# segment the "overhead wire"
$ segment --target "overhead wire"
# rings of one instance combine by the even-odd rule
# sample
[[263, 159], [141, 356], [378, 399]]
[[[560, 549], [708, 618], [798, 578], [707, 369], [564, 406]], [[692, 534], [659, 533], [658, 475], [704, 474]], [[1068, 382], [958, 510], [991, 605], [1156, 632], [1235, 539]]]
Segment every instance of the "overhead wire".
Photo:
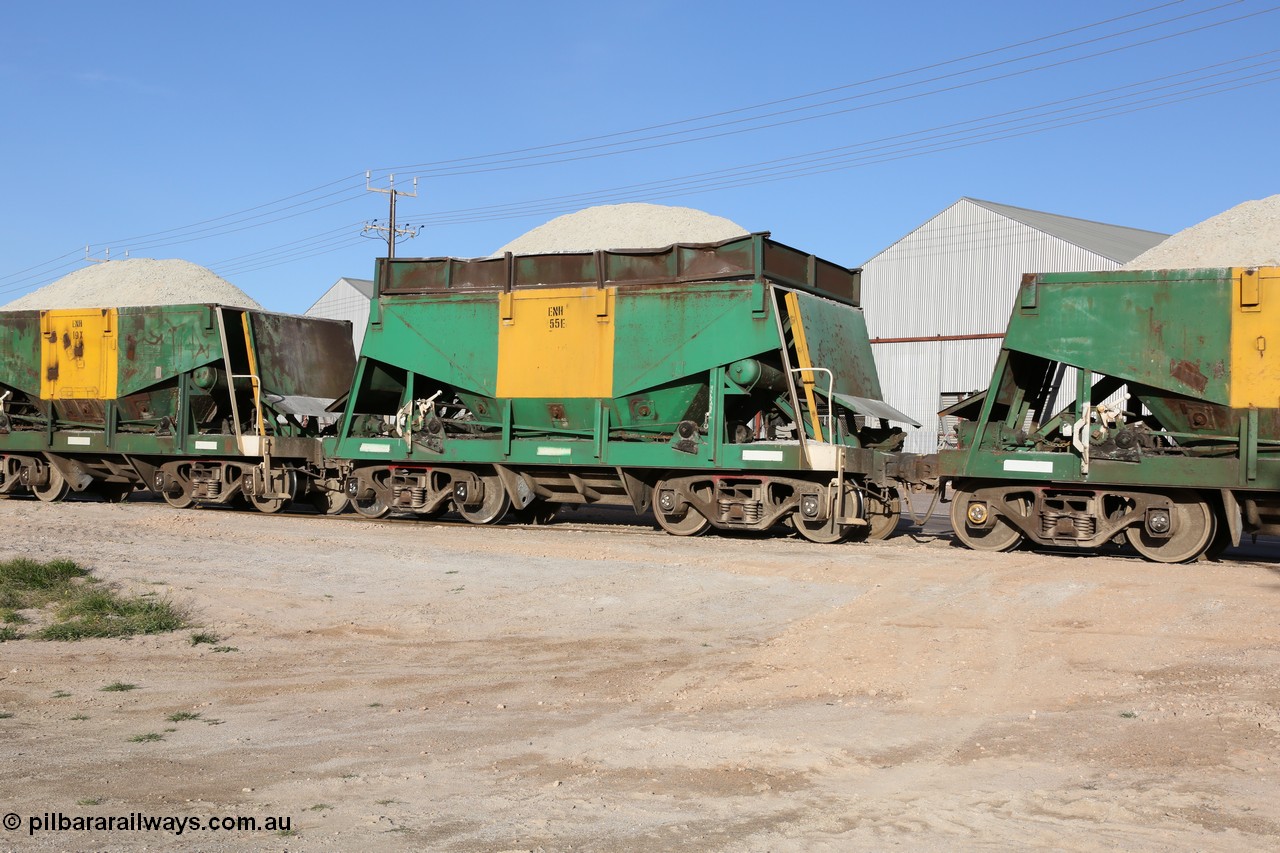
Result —
[[[1169, 7], [1182, 4], [1186, 0], [1173, 0], [1132, 12], [1015, 43], [900, 71], [868, 78], [850, 83], [731, 109], [646, 126], [629, 130], [589, 136], [563, 142], [518, 148], [484, 155], [476, 155], [395, 167], [384, 167], [378, 171], [392, 171], [450, 165], [564, 147], [632, 135], [749, 112], [911, 75], [1011, 50], [1138, 16]], [[1203, 11], [1210, 11], [1230, 5], [1236, 5], [1244, 0], [1233, 0]]]
[[[490, 160], [465, 168], [431, 169], [429, 164], [389, 167], [384, 171], [396, 171], [419, 177], [440, 177], [506, 170], [550, 163], [560, 163], [665, 147], [800, 123], [861, 110], [866, 107], [854, 107], [734, 130], [649, 145], [635, 144], [772, 118], [942, 81], [1115, 38], [1236, 5], [1243, 0], [1233, 0], [1210, 8], [1122, 31], [997, 62], [810, 105], [700, 126], [676, 132], [645, 136], [600, 146], [585, 146], [568, 150], [526, 157]], [[1129, 44], [1055, 62], [1009, 72], [877, 103], [876, 106], [906, 101], [1033, 73], [1214, 28], [1278, 10], [1280, 6], [1270, 8]], [[561, 156], [591, 151], [597, 152], [579, 157]], [[538, 163], [524, 162], [537, 159]]]
[[[1009, 51], [1159, 11], [1183, 4], [1184, 0], [1164, 3], [1039, 37], [950, 59], [843, 85], [737, 108], [630, 130], [539, 146], [418, 165], [427, 167], [466, 163], [479, 167], [441, 173], [449, 175], [463, 175], [498, 170], [485, 165], [496, 158], [560, 148], [555, 152], [537, 156], [542, 160], [518, 165], [513, 163], [498, 168], [502, 170], [568, 162], [573, 160], [632, 153], [653, 148], [717, 138], [738, 133], [754, 132], [800, 121], [806, 121], [928, 96], [997, 81], [1142, 46], [1210, 29], [1276, 11], [1280, 5], [1223, 20], [1090, 54], [1066, 59], [1033, 68], [1019, 69], [1002, 74], [923, 92], [918, 92], [871, 104], [864, 104], [820, 114], [800, 116], [780, 122], [743, 127], [701, 137], [673, 140], [651, 146], [636, 146], [637, 142], [659, 139], [667, 135], [686, 135], [742, 123], [759, 122], [765, 119], [806, 111], [876, 95], [976, 73], [985, 70], [1096, 43], [1213, 12], [1240, 4], [1243, 0], [1217, 4], [1208, 8], [1166, 18], [1140, 26], [1028, 54], [928, 78], [814, 104], [766, 113], [714, 124], [705, 124], [708, 120], [755, 111], [885, 81], [896, 79]], [[363, 176], [357, 173], [272, 201], [194, 223], [113, 241], [113, 245], [137, 243], [129, 247], [133, 251], [143, 251], [168, 246], [179, 245], [241, 232], [310, 214], [341, 204], [352, 202], [364, 197], [364, 186], [352, 186], [354, 179]], [[46, 268], [61, 260], [78, 254], [70, 252], [44, 263], [1, 276], [0, 282], [18, 278], [22, 283], [48, 274], [53, 271]], [[619, 149], [606, 153], [599, 151], [580, 157], [563, 157], [574, 150], [567, 147], [612, 138], [623, 140], [610, 145]], [[420, 218], [419, 221], [436, 226], [466, 222], [491, 220], [472, 218], [440, 218], [444, 214], [436, 214], [434, 218]], [[662, 134], [636, 138], [638, 135], [661, 129], [699, 123], [703, 124], [672, 134]], [[669, 191], [665, 197], [687, 191], [676, 191], [684, 177], [649, 183], [666, 185]], [[519, 216], [527, 216], [544, 209], [528, 207], [529, 202], [508, 204], [521, 206]], [[321, 240], [312, 244], [320, 253], [337, 250]], [[243, 257], [242, 264], [251, 264], [250, 258], [268, 253], [274, 249], [263, 249]], [[597, 197], [600, 190], [593, 193], [571, 194], [578, 199]], [[694, 184], [698, 193], [710, 191], [717, 187]], [[821, 152], [812, 152], [808, 155], [794, 155], [778, 160], [794, 160]], [[0, 287], [0, 292], [30, 285], [21, 283], [8, 287]], [[315, 238], [302, 238], [284, 245], [307, 242]], [[60, 264], [57, 269], [73, 266], [74, 262]], [[415, 167], [396, 167], [397, 171]], [[38, 270], [45, 270], [34, 275], [29, 274]], [[317, 196], [322, 190], [332, 190]], [[608, 146], [592, 146], [592, 148], [603, 148]], [[546, 158], [560, 157], [554, 161]], [[295, 211], [284, 216], [285, 211]], [[328, 234], [340, 229], [331, 229]], [[748, 167], [734, 167], [740, 170]], [[272, 266], [279, 265], [273, 260]], [[744, 176], [739, 172], [739, 179]]]
[[[485, 206], [443, 211], [418, 217], [420, 223], [430, 226], [476, 221], [476, 217], [510, 213], [522, 216], [545, 211], [548, 207], [568, 203], [578, 204], [595, 201], [603, 201], [640, 191], [695, 185], [704, 181], [769, 167], [779, 167], [815, 159], [829, 159], [841, 152], [865, 149], [878, 144], [899, 142], [928, 134], [938, 138], [961, 133], [957, 129], [972, 125], [994, 127], [1048, 115], [1082, 109], [1089, 106], [1194, 83], [1277, 63], [1280, 59], [1271, 59], [1234, 69], [1205, 74], [1175, 83], [1166, 82], [1177, 78], [1241, 63], [1251, 59], [1280, 54], [1280, 49], [1257, 54], [1081, 95], [938, 126], [815, 151], [656, 181], [636, 183], [587, 192]], [[1137, 88], [1150, 85], [1147, 89], [1106, 98], [1100, 96]], [[1008, 117], [1021, 113], [1031, 114], [1017, 119]], [[1087, 102], [1066, 107], [1059, 106], [1078, 101]]]

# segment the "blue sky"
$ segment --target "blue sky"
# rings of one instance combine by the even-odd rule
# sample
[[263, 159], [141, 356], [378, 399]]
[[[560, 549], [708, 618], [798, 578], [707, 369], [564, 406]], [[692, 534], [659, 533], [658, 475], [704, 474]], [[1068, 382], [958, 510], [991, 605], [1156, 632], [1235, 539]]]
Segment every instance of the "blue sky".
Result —
[[425, 227], [397, 249], [400, 256], [481, 256], [558, 214], [600, 202], [645, 201], [701, 208], [842, 264], [856, 266], [962, 196], [1171, 233], [1244, 201], [1280, 193], [1280, 8], [1264, 0], [1035, 3], [722, 2], [358, 3], [122, 2], [6, 3], [0, 30], [0, 158], [8, 172], [0, 218], [0, 304], [81, 267], [86, 243], [94, 256], [179, 257], [208, 266], [274, 310], [301, 312], [340, 276], [368, 278], [385, 244], [359, 236], [362, 222], [386, 218], [386, 195], [365, 192], [365, 170], [384, 188], [392, 171], [403, 190], [419, 175], [418, 198], [400, 200], [399, 220]]

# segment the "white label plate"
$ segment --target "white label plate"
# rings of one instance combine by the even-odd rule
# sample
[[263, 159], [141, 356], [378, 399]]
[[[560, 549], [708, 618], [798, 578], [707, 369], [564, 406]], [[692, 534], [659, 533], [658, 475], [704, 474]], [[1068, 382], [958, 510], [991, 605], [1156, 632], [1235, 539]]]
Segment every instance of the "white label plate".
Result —
[[391, 449], [390, 445], [377, 443], [366, 443], [360, 443], [359, 449], [361, 452], [376, 453], [390, 453]]
[[87, 446], [91, 444], [91, 439], [86, 436], [68, 436], [66, 441], [68, 445]]
[[219, 444], [217, 441], [207, 440], [196, 440], [195, 445], [196, 449], [209, 450], [215, 450], [219, 448]]
[[541, 456], [558, 457], [571, 455], [571, 448], [561, 447], [551, 447], [541, 446], [537, 448], [536, 455]]
[[1004, 460], [1003, 465], [1003, 471], [1038, 473], [1045, 473], [1052, 474], [1054, 469], [1053, 461], [1037, 460]]
[[741, 458], [745, 461], [770, 461], [781, 462], [784, 458], [784, 453], [780, 450], [743, 450]]

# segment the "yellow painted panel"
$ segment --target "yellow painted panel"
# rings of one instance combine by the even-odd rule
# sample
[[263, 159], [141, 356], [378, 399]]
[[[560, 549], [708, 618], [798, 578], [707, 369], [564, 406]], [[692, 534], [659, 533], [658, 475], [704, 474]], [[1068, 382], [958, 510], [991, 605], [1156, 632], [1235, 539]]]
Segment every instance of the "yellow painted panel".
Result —
[[62, 309], [41, 312], [41, 398], [46, 399], [115, 399], [117, 392], [118, 361], [117, 350], [117, 311], [113, 309]]
[[612, 397], [614, 342], [613, 318], [615, 289], [587, 287], [517, 290], [504, 297], [503, 318], [499, 320], [497, 394], [500, 398]]
[[1233, 291], [1231, 333], [1230, 405], [1234, 407], [1280, 408], [1280, 268], [1266, 268], [1233, 270]]

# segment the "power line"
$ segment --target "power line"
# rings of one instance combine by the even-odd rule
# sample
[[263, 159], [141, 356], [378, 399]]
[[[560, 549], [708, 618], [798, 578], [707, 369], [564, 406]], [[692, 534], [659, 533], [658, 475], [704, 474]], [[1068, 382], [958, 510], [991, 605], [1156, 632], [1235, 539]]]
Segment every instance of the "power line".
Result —
[[[809, 105], [690, 128], [686, 130], [651, 135], [603, 145], [583, 146], [549, 153], [504, 159], [468, 158], [483, 161], [467, 167], [431, 168], [434, 164], [418, 164], [394, 167], [396, 171], [409, 171], [423, 177], [457, 176], [576, 161], [673, 146], [789, 125], [958, 90], [1062, 66], [1199, 32], [1276, 11], [1279, 6], [1113, 48], [1020, 70], [877, 102], [868, 106], [859, 106], [682, 139], [670, 138], [787, 115], [951, 79], [1119, 37], [1237, 5], [1243, 0], [1232, 0], [1207, 9], [1182, 15], [1134, 28], [996, 62]], [[664, 139], [671, 140], [650, 145], [637, 144]]]
[[[920, 98], [993, 82], [1139, 47], [1268, 14], [1280, 8], [1275, 6], [1181, 31], [1076, 57], [926, 91], [814, 115], [807, 115], [767, 124], [759, 124], [766, 119], [781, 117], [940, 81], [975, 74], [982, 71], [1093, 44], [1214, 12], [1239, 4], [1242, 0], [1220, 4], [1104, 35], [923, 79], [817, 103], [740, 118], [732, 122], [705, 123], [711, 120], [747, 113], [914, 75], [983, 58], [1154, 13], [1182, 4], [1185, 0], [1149, 6], [1133, 12], [1007, 45], [864, 80], [744, 107], [623, 131], [552, 144], [418, 165], [427, 169], [467, 163], [486, 168], [457, 168], [438, 170], [441, 174], [462, 175], [499, 170], [485, 165], [499, 162], [496, 158], [541, 151], [560, 150], [526, 159], [532, 162], [502, 168], [521, 168], [627, 153], [757, 131]], [[352, 182], [358, 175], [351, 175], [269, 202], [195, 223], [108, 242], [138, 251], [185, 244], [241, 232], [282, 222], [357, 200], [363, 195]], [[530, 216], [547, 206], [533, 207], [532, 201], [489, 206], [517, 211], [504, 216], [463, 217], [454, 212], [441, 218], [441, 213], [431, 220], [435, 224], [448, 224]], [[737, 183], [718, 185], [706, 180], [690, 183], [687, 176], [648, 183], [663, 186], [665, 197], [693, 192], [699, 193], [749, 184]], [[67, 253], [44, 263], [1, 276], [0, 281], [20, 279], [13, 287], [22, 287], [21, 279], [29, 280], [75, 264], [65, 263], [53, 268], [54, 263], [78, 253]], [[657, 145], [637, 146], [639, 142], [698, 133], [714, 129], [753, 122], [757, 124], [693, 138], [671, 140]], [[569, 147], [607, 139], [623, 140], [610, 145], [618, 150], [578, 157], [563, 155], [610, 147], [596, 146], [574, 149]], [[697, 126], [670, 134], [639, 136], [657, 130], [701, 123]], [[793, 161], [793, 172], [800, 166], [800, 159], [828, 152], [812, 152], [807, 155], [793, 155], [778, 161]], [[562, 198], [595, 198], [605, 190], [592, 193], [576, 193]], [[739, 170], [733, 175], [725, 175], [725, 180], [740, 181], [747, 176]], [[758, 176], [771, 173], [757, 168]], [[317, 247], [326, 247], [325, 241], [318, 241]], [[245, 256], [243, 263], [255, 263]], [[298, 244], [315, 238], [303, 238]], [[322, 248], [322, 253], [336, 249]], [[260, 255], [272, 250], [249, 254]]]
[[[631, 184], [599, 190], [510, 203], [439, 212], [425, 216], [424, 223], [434, 226], [474, 221], [487, 221], [492, 213], [525, 215], [541, 212], [557, 202], [581, 203], [624, 196], [639, 190], [671, 189], [698, 184], [716, 176], [727, 177], [772, 166], [781, 167], [811, 160], [829, 159], [836, 154], [931, 134], [933, 139], [961, 133], [955, 129], [973, 125], [994, 127], [1117, 100], [1176, 86], [1182, 86], [1279, 62], [1273, 59], [1229, 71], [1218, 71], [1175, 83], [1167, 81], [1279, 53], [1273, 50], [1224, 62], [1076, 96], [981, 117], [856, 143], [663, 180]], [[1150, 88], [1108, 98], [1099, 97], [1143, 86]], [[1047, 109], [1077, 101], [1087, 101], [1075, 106]], [[1007, 118], [1020, 113], [1030, 113], [1020, 119]]]
[[[431, 167], [478, 161], [569, 146], [649, 132], [686, 124], [698, 123], [744, 112], [752, 112], [774, 106], [907, 76], [1011, 50], [1138, 16], [1182, 3], [1186, 0], [1174, 0], [1127, 14], [1098, 21], [1015, 43], [909, 69], [836, 86], [737, 108], [615, 132], [560, 142], [465, 157], [387, 168], [387, 170], [426, 169]], [[1206, 11], [1221, 8], [1229, 3]], [[1237, 4], [1244, 0], [1232, 0]]]

